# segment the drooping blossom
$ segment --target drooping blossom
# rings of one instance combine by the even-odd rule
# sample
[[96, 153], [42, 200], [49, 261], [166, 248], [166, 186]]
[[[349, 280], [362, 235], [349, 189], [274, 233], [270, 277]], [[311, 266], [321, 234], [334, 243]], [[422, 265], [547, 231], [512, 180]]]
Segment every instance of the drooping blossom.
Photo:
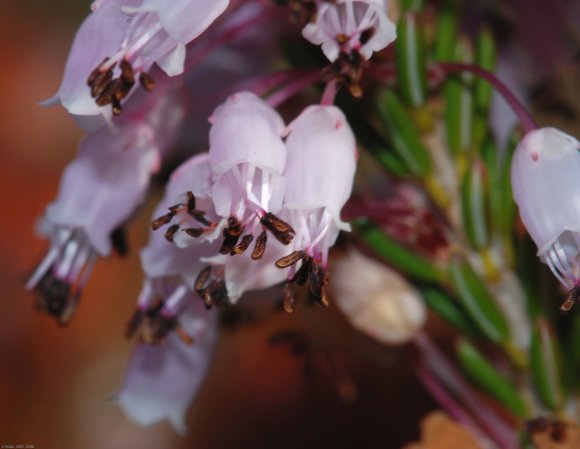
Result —
[[138, 343], [130, 359], [121, 388], [114, 397], [126, 415], [138, 425], [149, 426], [166, 419], [179, 432], [183, 434], [186, 430], [185, 419], [188, 408], [195, 398], [208, 370], [217, 338], [217, 329], [216, 316], [206, 309], [201, 301], [190, 292], [180, 314], [179, 319], [182, 331], [192, 338], [192, 344], [188, 345], [175, 333], [167, 334], [163, 345], [149, 345], [143, 342]]
[[333, 63], [341, 53], [350, 54], [354, 52], [358, 53], [368, 61], [373, 53], [382, 49], [396, 39], [396, 27], [387, 15], [387, 0], [339, 0], [334, 2], [326, 1], [320, 2], [315, 21], [306, 25], [303, 31], [303, 36], [315, 45], [320, 45], [326, 57]]
[[159, 169], [161, 156], [173, 142], [183, 118], [183, 108], [175, 92], [162, 91], [144, 100], [136, 96], [134, 103], [135, 109], [129, 108], [128, 114], [117, 122], [117, 130], [104, 127], [86, 136], [81, 142], [78, 157], [65, 169], [57, 199], [48, 206], [40, 226], [40, 232], [51, 240], [51, 246], [46, 256], [28, 280], [26, 287], [36, 292], [39, 306], [53, 316], [62, 324], [66, 324], [74, 312], [84, 286], [98, 257], [104, 257], [110, 254], [119, 231], [144, 199], [151, 175]]
[[514, 199], [518, 205], [520, 216], [530, 235], [538, 247], [538, 255], [543, 262], [547, 264], [560, 282], [573, 291], [567, 302], [563, 305], [564, 309], [569, 309], [577, 299], [578, 286], [580, 279], [580, 179], [578, 175], [580, 168], [580, 145], [577, 139], [554, 128], [543, 128], [528, 132], [517, 146], [512, 160], [511, 177]]
[[364, 69], [373, 52], [381, 50], [396, 39], [396, 27], [386, 14], [386, 0], [339, 0], [335, 2], [323, 1], [318, 2], [318, 8], [314, 21], [307, 24], [303, 30], [303, 36], [315, 45], [321, 45], [322, 51], [331, 63], [323, 73], [323, 80], [328, 82], [334, 80], [345, 86], [353, 97], [360, 98], [363, 92], [360, 84]]
[[[284, 173], [286, 184], [284, 199], [284, 212], [294, 229], [296, 234], [291, 246], [294, 251], [275, 262], [279, 268], [291, 267], [286, 292], [284, 306], [287, 311], [291, 311], [294, 303], [292, 288], [294, 283], [301, 285], [308, 279], [315, 301], [322, 305], [327, 305], [325, 289], [328, 282], [328, 251], [335, 241], [340, 230], [350, 231], [350, 225], [342, 221], [340, 217], [341, 210], [351, 193], [356, 164], [356, 156], [357, 152], [353, 133], [344, 115], [337, 107], [315, 105], [307, 108], [289, 125], [286, 143], [288, 151], [288, 159]], [[296, 270], [298, 261], [301, 261], [300, 268]]]
[[[178, 432], [184, 433], [186, 411], [193, 400], [206, 374], [217, 337], [217, 327], [216, 316], [210, 312], [194, 290], [197, 276], [204, 266], [201, 258], [214, 254], [218, 247], [216, 243], [198, 240], [196, 245], [183, 249], [169, 243], [171, 232], [161, 233], [152, 231], [147, 245], [141, 252], [141, 263], [145, 277], [136, 310], [127, 327], [127, 337], [138, 336], [139, 340], [130, 360], [122, 385], [115, 398], [129, 418], [140, 425], [149, 426], [166, 418]], [[173, 206], [185, 188], [195, 198], [196, 206], [204, 206], [208, 211], [211, 207], [209, 157], [206, 153], [191, 157], [173, 173], [166, 189], [165, 196], [155, 210], [154, 216], [158, 216]]]
[[[230, 287], [230, 300], [236, 300], [241, 293], [239, 286], [232, 279], [240, 279], [238, 274], [240, 267], [250, 267], [252, 261], [258, 261], [268, 254], [262, 263], [255, 265], [257, 271], [252, 276], [257, 280], [267, 278], [263, 283], [271, 285], [273, 281], [265, 272], [277, 273], [273, 268], [266, 269], [265, 260], [275, 261], [282, 253], [279, 245], [273, 242], [268, 243], [268, 233], [279, 243], [285, 246], [291, 242], [294, 232], [290, 226], [275, 215], [281, 209], [284, 191], [284, 179], [282, 175], [286, 161], [286, 148], [282, 139], [284, 124], [278, 113], [257, 96], [248, 92], [242, 92], [229, 97], [225, 103], [217, 108], [211, 118], [209, 161], [212, 175], [211, 196], [218, 220], [193, 228], [189, 223], [191, 214], [185, 209], [175, 209], [162, 224], [169, 223], [173, 231], [173, 241], [179, 246], [194, 244], [197, 239], [212, 241], [221, 233], [222, 243], [218, 255], [207, 261], [215, 265], [225, 265], [225, 278]], [[235, 256], [239, 261], [228, 261], [230, 256]], [[252, 244], [254, 249], [246, 251]], [[259, 270], [263, 275], [256, 275]]]
[[[121, 102], [129, 95], [137, 80], [147, 90], [153, 89], [154, 81], [147, 73], [155, 62], [169, 76], [178, 75], [184, 71], [185, 46], [203, 32], [228, 6], [229, 0], [174, 0], [170, 1], [128, 0], [103, 0], [92, 3], [93, 11], [85, 20], [78, 31], [66, 64], [63, 80], [58, 92], [53, 101], [58, 101], [89, 130], [103, 123], [99, 115], [119, 114], [122, 109]], [[105, 106], [111, 105], [111, 113]]]
[[[148, 343], [159, 343], [172, 331], [177, 330], [184, 340], [188, 342], [188, 335], [182, 332], [180, 325], [180, 315], [187, 303], [193, 300], [201, 302], [197, 297], [192, 298], [197, 277], [205, 264], [199, 259], [215, 254], [219, 246], [215, 243], [197, 240], [193, 246], [183, 249], [169, 243], [174, 241], [175, 227], [169, 227], [165, 233], [152, 231], [147, 245], [141, 252], [141, 263], [145, 276], [144, 284], [139, 297], [136, 310], [128, 326], [127, 333], [130, 337], [137, 333], [142, 340]], [[166, 189], [165, 196], [154, 211], [154, 216], [167, 220], [171, 217], [175, 210], [181, 207], [185, 209], [192, 221], [196, 223], [195, 216], [204, 221], [215, 216], [210, 197], [210, 175], [208, 154], [204, 153], [191, 158], [179, 167], [172, 175]], [[186, 188], [189, 200], [181, 204], [182, 193]], [[201, 206], [207, 211], [199, 216], [196, 208]], [[169, 209], [169, 214], [161, 215]]]
[[401, 344], [410, 341], [425, 323], [427, 316], [427, 310], [417, 291], [400, 275], [386, 266], [367, 257], [355, 250], [351, 250], [346, 256], [337, 260], [333, 266], [333, 289], [335, 302], [355, 328], [365, 333], [380, 342], [389, 345]]

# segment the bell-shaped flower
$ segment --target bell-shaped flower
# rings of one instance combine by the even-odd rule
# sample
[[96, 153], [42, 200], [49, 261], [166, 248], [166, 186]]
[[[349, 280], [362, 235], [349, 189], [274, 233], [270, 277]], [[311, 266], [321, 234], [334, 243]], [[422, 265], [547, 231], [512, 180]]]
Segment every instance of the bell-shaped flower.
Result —
[[190, 293], [180, 315], [180, 325], [182, 330], [192, 338], [192, 345], [185, 344], [176, 333], [170, 333], [166, 338], [163, 345], [149, 345], [143, 342], [139, 342], [131, 357], [120, 390], [113, 396], [128, 417], [138, 425], [149, 426], [166, 419], [179, 433], [185, 433], [186, 429], [185, 421], [187, 410], [196, 396], [208, 370], [217, 338], [217, 329], [216, 316], [206, 309], [201, 301]]
[[306, 25], [302, 32], [304, 37], [315, 45], [321, 45], [325, 56], [333, 63], [341, 53], [346, 55], [359, 54], [366, 60], [370, 59], [372, 53], [381, 50], [396, 39], [396, 27], [386, 14], [387, 8], [386, 0], [338, 0], [333, 2], [325, 1], [320, 1], [315, 21]]
[[[64, 324], [71, 318], [83, 288], [98, 256], [104, 257], [110, 254], [121, 228], [145, 198], [151, 175], [159, 169], [161, 155], [173, 142], [183, 118], [183, 109], [175, 95], [160, 92], [148, 101], [159, 100], [146, 106], [151, 108], [138, 113], [134, 111], [121, 119], [116, 130], [104, 127], [88, 135], [82, 140], [77, 158], [65, 169], [57, 199], [47, 207], [40, 229], [51, 241], [51, 247], [46, 256], [27, 282], [27, 289], [36, 291], [39, 305]], [[164, 110], [167, 122], [159, 120], [160, 109]], [[138, 107], [145, 106], [137, 101]]]
[[[63, 80], [57, 95], [46, 103], [59, 102], [88, 129], [93, 129], [103, 121], [90, 117], [122, 113], [122, 102], [131, 92], [137, 80], [147, 90], [151, 90], [155, 83], [147, 73], [155, 62], [169, 76], [179, 75], [184, 71], [185, 46], [207, 29], [216, 18], [222, 14], [229, 4], [229, 0], [142, 0], [101, 0], [93, 4], [93, 11], [82, 24], [76, 36], [66, 64]], [[111, 112], [104, 107], [111, 104]]]
[[[223, 255], [238, 255], [245, 252], [254, 241], [251, 259], [258, 260], [262, 258], [266, 249], [268, 236], [267, 231], [283, 244], [288, 244], [292, 240], [293, 230], [289, 225], [275, 215], [281, 208], [284, 189], [284, 180], [282, 175], [286, 161], [286, 148], [282, 139], [284, 124], [278, 113], [257, 96], [248, 92], [242, 92], [232, 96], [222, 105], [218, 107], [210, 118], [212, 125], [209, 138], [210, 142], [209, 158], [213, 175], [211, 193], [216, 213], [220, 218], [219, 222], [208, 224], [205, 229], [199, 229], [197, 233], [189, 232], [180, 224], [183, 213], [176, 216], [172, 223], [188, 234], [192, 241], [201, 236], [213, 238], [217, 232], [222, 232], [223, 240], [219, 253]], [[175, 239], [175, 243], [181, 244], [182, 240]]]
[[332, 286], [334, 300], [350, 322], [353, 327], [382, 343], [389, 345], [396, 345], [410, 341], [426, 322], [427, 316], [427, 310], [417, 291], [400, 275], [386, 266], [369, 258], [356, 250], [351, 250], [346, 256], [335, 261], [332, 270], [334, 280]]
[[575, 138], [553, 128], [544, 128], [528, 132], [517, 147], [513, 156], [511, 171], [511, 178], [514, 198], [519, 208], [520, 217], [538, 248], [538, 255], [542, 261], [548, 265], [556, 277], [569, 289], [578, 286], [580, 278], [580, 176], [580, 144]]
[[[289, 134], [286, 141], [288, 156], [285, 172], [286, 186], [284, 198], [284, 209], [296, 233], [292, 247], [295, 251], [275, 263], [280, 268], [291, 267], [289, 274], [290, 283], [302, 284], [308, 278], [314, 298], [322, 305], [326, 304], [325, 287], [328, 282], [327, 266], [329, 249], [334, 243], [340, 230], [350, 231], [350, 226], [341, 220], [340, 215], [342, 208], [350, 196], [356, 167], [357, 152], [354, 135], [344, 115], [336, 106], [309, 106], [288, 127]], [[288, 287], [285, 308], [291, 311], [292, 295]], [[296, 271], [296, 262], [302, 261], [300, 269]]]

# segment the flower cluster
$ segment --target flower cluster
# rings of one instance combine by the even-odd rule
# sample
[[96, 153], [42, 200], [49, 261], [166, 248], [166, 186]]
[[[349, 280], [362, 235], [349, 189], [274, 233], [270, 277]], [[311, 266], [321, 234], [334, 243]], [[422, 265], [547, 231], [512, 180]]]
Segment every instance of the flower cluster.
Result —
[[[293, 313], [301, 295], [310, 303], [327, 308], [331, 295], [354, 328], [387, 345], [413, 344], [419, 350], [415, 368], [425, 385], [458, 417], [472, 415], [504, 447], [513, 447], [511, 429], [491, 412], [475, 406], [469, 390], [420, 332], [427, 319], [426, 304], [460, 330], [496, 345], [522, 373], [529, 366], [539, 371], [532, 380], [518, 377], [519, 385], [554, 381], [556, 353], [548, 349], [552, 332], [546, 322], [526, 314], [526, 292], [515, 265], [513, 237], [514, 218], [508, 170], [498, 162], [495, 143], [486, 126], [490, 99], [489, 86], [450, 80], [445, 89], [430, 89], [448, 74], [468, 72], [487, 81], [506, 97], [527, 132], [516, 150], [511, 166], [512, 191], [524, 223], [539, 250], [538, 255], [569, 290], [562, 312], [580, 300], [580, 180], [579, 141], [553, 128], [539, 129], [510, 91], [492, 73], [475, 64], [444, 61], [445, 56], [471, 54], [453, 41], [459, 23], [445, 16], [437, 26], [444, 38], [422, 31], [419, 3], [404, 6], [396, 52], [382, 51], [396, 39], [396, 27], [387, 16], [387, 0], [236, 0], [96, 0], [75, 38], [57, 95], [46, 103], [60, 103], [87, 132], [75, 160], [66, 167], [57, 198], [47, 208], [37, 228], [50, 242], [49, 250], [27, 281], [26, 288], [35, 293], [37, 306], [64, 325], [71, 321], [96, 261], [116, 251], [126, 253], [125, 226], [147, 198], [152, 177], [171, 159], [177, 162], [152, 218], [149, 242], [140, 252], [143, 280], [134, 312], [127, 322], [126, 335], [137, 343], [116, 400], [131, 419], [144, 426], [166, 419], [179, 431], [185, 430], [185, 414], [208, 370], [218, 336], [217, 309], [234, 306], [250, 291], [276, 287], [283, 311]], [[395, 176], [375, 185], [396, 192], [386, 200], [374, 200], [364, 188], [350, 207], [359, 239], [345, 238], [345, 247], [364, 239], [391, 267], [348, 247], [335, 266], [333, 290], [330, 286], [330, 253], [341, 231], [352, 231], [342, 212], [352, 192], [359, 152], [353, 128], [364, 147]], [[457, 353], [474, 378], [493, 371], [492, 364], [465, 340]], [[525, 416], [527, 407], [502, 379], [499, 398], [518, 416]], [[537, 387], [537, 397], [561, 415], [564, 402], [551, 385]], [[318, 71], [300, 66], [302, 48], [315, 44], [323, 57]], [[227, 82], [219, 76], [202, 83], [196, 70], [206, 63], [228, 73]], [[259, 76], [250, 80], [237, 74], [249, 74], [242, 48], [260, 68]], [[427, 97], [445, 91], [445, 109], [427, 107]], [[482, 35], [478, 58], [491, 61], [492, 45]], [[303, 332], [291, 330], [272, 340], [300, 343]], [[297, 47], [280, 51], [275, 45], [284, 32]], [[355, 100], [369, 92], [377, 94], [375, 109]], [[167, 157], [178, 146], [197, 150]], [[457, 406], [449, 395], [454, 392], [467, 399]], [[281, 72], [262, 74], [262, 68], [285, 67]], [[208, 136], [207, 143], [193, 142], [192, 134]], [[288, 31], [287, 21], [304, 25]], [[432, 47], [435, 63], [426, 63]], [[491, 385], [488, 376], [477, 383]], [[292, 97], [287, 109], [279, 106]]]

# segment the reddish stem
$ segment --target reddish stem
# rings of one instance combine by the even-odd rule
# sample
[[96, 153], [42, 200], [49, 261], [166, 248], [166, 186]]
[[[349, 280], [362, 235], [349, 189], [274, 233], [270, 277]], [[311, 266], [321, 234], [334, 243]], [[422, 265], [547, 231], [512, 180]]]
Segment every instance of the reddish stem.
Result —
[[475, 64], [450, 62], [439, 62], [434, 66], [447, 74], [469, 72], [486, 80], [500, 93], [516, 115], [526, 133], [538, 129], [537, 125], [522, 103], [514, 94], [505, 83], [500, 80], [495, 74]]

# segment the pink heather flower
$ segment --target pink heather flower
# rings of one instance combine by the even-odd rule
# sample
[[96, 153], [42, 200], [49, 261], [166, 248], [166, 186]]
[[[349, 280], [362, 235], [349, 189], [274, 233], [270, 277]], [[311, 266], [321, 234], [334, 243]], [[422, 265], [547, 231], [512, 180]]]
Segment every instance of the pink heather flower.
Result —
[[426, 322], [427, 310], [417, 291], [400, 275], [386, 266], [369, 258], [355, 250], [351, 250], [346, 256], [336, 261], [333, 267], [333, 284], [334, 298], [338, 306], [353, 326], [380, 342], [389, 345], [401, 344], [412, 340]]
[[515, 150], [511, 168], [511, 178], [515, 202], [518, 204], [520, 216], [530, 235], [538, 247], [538, 255], [542, 261], [548, 265], [556, 277], [568, 288], [578, 287], [580, 277], [580, 180], [580, 144], [575, 138], [553, 128], [543, 128], [528, 132]]
[[[88, 135], [82, 140], [77, 158], [65, 169], [57, 199], [47, 207], [41, 226], [42, 233], [51, 239], [51, 247], [47, 255], [31, 276], [26, 285], [28, 290], [36, 289], [39, 305], [64, 324], [71, 318], [83, 288], [98, 256], [103, 257], [110, 255], [113, 245], [112, 240], [144, 199], [151, 175], [159, 169], [161, 155], [175, 138], [183, 117], [183, 109], [175, 95], [160, 91], [145, 102], [135, 101], [136, 110], [130, 108], [126, 117], [121, 118], [115, 131], [104, 127]], [[143, 105], [150, 108], [143, 111], [137, 112]], [[162, 114], [167, 121], [159, 120]]]
[[340, 53], [351, 54], [355, 52], [360, 53], [365, 59], [369, 60], [373, 52], [381, 50], [396, 39], [396, 28], [386, 14], [387, 7], [386, 0], [337, 0], [336, 2], [320, 1], [315, 22], [307, 24], [303, 30], [303, 36], [315, 45], [321, 45], [325, 55], [332, 63], [338, 58]]
[[75, 38], [66, 66], [62, 83], [57, 94], [48, 104], [58, 101], [74, 116], [78, 118], [81, 125], [91, 129], [102, 124], [102, 120], [92, 117], [103, 114], [109, 118], [111, 113], [105, 106], [112, 105], [112, 114], [121, 113], [121, 103], [130, 93], [137, 79], [146, 90], [153, 88], [153, 80], [146, 74], [155, 62], [169, 76], [179, 75], [184, 71], [185, 46], [203, 32], [228, 6], [229, 0], [142, 0], [101, 0], [92, 4], [93, 11], [82, 24]]
[[[340, 230], [350, 231], [350, 226], [341, 220], [340, 213], [351, 192], [356, 166], [356, 156], [357, 152], [353, 133], [344, 115], [336, 106], [309, 106], [289, 125], [286, 143], [288, 151], [288, 159], [285, 171], [286, 187], [284, 199], [284, 210], [296, 232], [292, 247], [295, 251], [286, 257], [278, 260], [276, 264], [281, 268], [292, 266], [289, 275], [290, 283], [303, 283], [304, 276], [309, 272], [312, 291], [316, 299], [323, 305], [326, 301], [324, 288], [328, 281], [327, 277], [328, 253], [329, 249], [334, 243]], [[286, 306], [287, 310], [291, 310], [292, 296], [288, 286]], [[295, 271], [296, 263], [302, 259], [302, 264], [299, 270]]]
[[180, 433], [185, 433], [186, 429], [185, 419], [188, 407], [194, 399], [207, 372], [217, 338], [217, 329], [216, 316], [205, 309], [204, 304], [190, 293], [184, 302], [184, 308], [180, 314], [179, 321], [183, 331], [192, 337], [194, 344], [188, 345], [183, 342], [176, 333], [170, 333], [166, 338], [163, 345], [151, 345], [139, 343], [132, 355], [120, 390], [116, 393], [115, 398], [127, 416], [136, 423], [143, 426], [149, 426], [165, 419]]
[[[224, 282], [228, 301], [235, 302], [246, 290], [265, 288], [280, 282], [284, 279], [284, 274], [274, 266], [274, 262], [284, 254], [284, 246], [292, 240], [293, 231], [289, 225], [274, 215], [281, 209], [284, 183], [282, 175], [286, 161], [286, 148], [282, 139], [284, 124], [277, 112], [253, 93], [243, 92], [232, 96], [222, 105], [217, 108], [211, 118], [209, 165], [203, 175], [203, 179], [212, 178], [204, 186], [205, 190], [196, 192], [185, 184], [179, 201], [153, 223], [154, 229], [167, 224], [166, 238], [181, 247], [196, 245], [201, 241], [213, 242], [221, 232], [223, 239], [213, 257], [204, 257], [203, 261], [217, 268], [201, 272], [197, 289], [209, 307], [216, 302], [211, 296], [217, 284]], [[211, 203], [198, 204], [199, 195], [207, 198], [211, 197]], [[269, 243], [267, 232], [276, 238]], [[253, 242], [253, 251], [246, 251]], [[219, 295], [224, 292], [220, 284]], [[210, 212], [207, 216], [203, 211]]]
[[[211, 118], [209, 159], [212, 173], [211, 195], [216, 213], [220, 217], [217, 223], [206, 223], [206, 227], [189, 232], [181, 222], [189, 214], [184, 208], [172, 218], [172, 226], [176, 226], [176, 234], [183, 232], [191, 237], [190, 242], [201, 236], [211, 241], [221, 231], [224, 239], [219, 253], [223, 255], [242, 255], [254, 241], [254, 247], [250, 256], [253, 261], [263, 258], [267, 245], [267, 230], [281, 243], [289, 244], [293, 236], [292, 228], [274, 215], [281, 209], [284, 190], [284, 180], [282, 174], [286, 161], [286, 148], [282, 139], [284, 124], [278, 113], [253, 93], [242, 92], [232, 96], [222, 105], [217, 108]], [[214, 263], [222, 263], [222, 259], [218, 256]], [[178, 245], [184, 240], [174, 239]]]

